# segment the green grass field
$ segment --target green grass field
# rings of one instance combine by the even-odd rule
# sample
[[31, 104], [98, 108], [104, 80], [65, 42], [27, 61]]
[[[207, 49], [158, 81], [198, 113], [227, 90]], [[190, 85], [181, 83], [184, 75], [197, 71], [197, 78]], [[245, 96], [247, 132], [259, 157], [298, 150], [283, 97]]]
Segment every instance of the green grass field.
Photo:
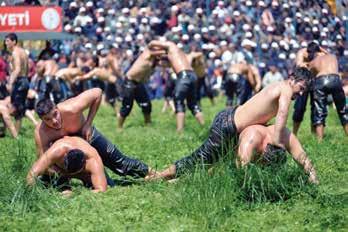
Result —
[[[288, 157], [287, 165], [276, 169], [258, 167], [251, 165], [245, 170], [237, 170], [234, 165], [232, 152], [224, 161], [217, 164], [211, 174], [199, 169], [194, 174], [185, 176], [175, 183], [158, 182], [148, 183], [138, 181], [131, 185], [115, 187], [102, 194], [94, 194], [81, 186], [76, 181], [74, 185], [74, 195], [69, 199], [63, 198], [57, 190], [38, 187], [31, 189], [25, 186], [25, 176], [36, 156], [33, 135], [33, 126], [25, 120], [20, 139], [16, 141], [8, 136], [0, 140], [0, 231], [348, 231], [347, 217], [348, 195], [348, 143], [341, 127], [335, 110], [330, 109], [324, 142], [318, 143], [310, 131], [308, 111], [299, 133], [299, 137], [315, 166], [320, 180], [320, 186], [312, 186], [307, 183], [307, 177], [297, 165]], [[141, 159], [156, 169], [163, 169], [177, 159], [192, 152], [206, 138], [210, 124], [215, 114], [223, 108], [225, 99], [220, 98], [218, 105], [212, 106], [207, 100], [203, 100], [203, 110], [207, 123], [202, 129], [191, 115], [187, 113], [185, 134], [178, 136], [175, 131], [175, 119], [171, 113], [160, 113], [162, 101], [153, 101], [153, 123], [151, 127], [144, 127], [141, 111], [135, 106], [131, 115], [127, 120], [124, 132], [116, 132], [116, 121], [112, 108], [108, 106], [101, 107], [94, 121], [97, 128], [126, 154]], [[123, 179], [120, 177], [112, 174], [112, 178]], [[291, 119], [287, 124], [291, 128]]]

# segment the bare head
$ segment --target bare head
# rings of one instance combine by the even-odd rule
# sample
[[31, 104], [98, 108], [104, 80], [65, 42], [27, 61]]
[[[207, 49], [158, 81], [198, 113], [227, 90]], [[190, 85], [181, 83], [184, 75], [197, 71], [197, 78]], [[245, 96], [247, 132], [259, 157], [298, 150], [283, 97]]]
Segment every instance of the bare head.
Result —
[[58, 109], [54, 103], [49, 99], [41, 99], [37, 104], [35, 110], [38, 115], [42, 120], [44, 124], [51, 128], [56, 129], [58, 130], [62, 128], [62, 120], [60, 111]]
[[86, 157], [83, 151], [79, 149], [73, 149], [68, 152], [67, 153], [64, 158], [64, 169], [70, 174], [75, 174], [80, 172], [84, 169], [86, 162]]
[[5, 44], [8, 50], [12, 51], [13, 49], [17, 44], [18, 40], [17, 35], [14, 33], [10, 33], [6, 35], [5, 38]]
[[289, 83], [293, 91], [293, 99], [296, 99], [297, 96], [301, 95], [310, 87], [312, 79], [312, 74], [307, 68], [301, 67], [296, 67], [294, 71], [289, 77]]
[[315, 57], [318, 52], [320, 52], [320, 47], [317, 43], [313, 42], [312, 42], [307, 46], [308, 60], [308, 61], [312, 61]]

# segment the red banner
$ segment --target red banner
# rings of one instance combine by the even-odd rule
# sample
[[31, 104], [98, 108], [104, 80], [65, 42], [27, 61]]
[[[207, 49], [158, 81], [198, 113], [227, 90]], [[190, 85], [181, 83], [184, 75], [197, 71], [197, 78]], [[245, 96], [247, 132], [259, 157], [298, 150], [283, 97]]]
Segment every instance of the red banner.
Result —
[[62, 32], [62, 11], [61, 7], [0, 7], [0, 32]]

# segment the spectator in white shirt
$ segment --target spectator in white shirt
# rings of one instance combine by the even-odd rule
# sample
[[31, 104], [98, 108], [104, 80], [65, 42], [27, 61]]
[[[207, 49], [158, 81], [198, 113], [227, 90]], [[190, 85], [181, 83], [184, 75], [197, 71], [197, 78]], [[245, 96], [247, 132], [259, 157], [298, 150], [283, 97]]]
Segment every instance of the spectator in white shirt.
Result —
[[263, 88], [272, 83], [277, 82], [284, 80], [284, 79], [281, 74], [278, 70], [275, 64], [270, 64], [269, 66], [269, 70], [264, 76], [262, 80], [262, 84]]

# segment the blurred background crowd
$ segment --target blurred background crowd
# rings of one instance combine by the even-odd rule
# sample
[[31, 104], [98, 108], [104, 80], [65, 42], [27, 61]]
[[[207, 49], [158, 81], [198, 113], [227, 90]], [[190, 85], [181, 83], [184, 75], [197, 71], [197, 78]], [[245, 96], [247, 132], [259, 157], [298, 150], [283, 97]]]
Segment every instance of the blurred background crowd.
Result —
[[[197, 50], [204, 52], [207, 64], [207, 72], [210, 82], [215, 89], [219, 89], [223, 86], [218, 80], [222, 78], [228, 67], [243, 60], [258, 67], [263, 81], [263, 85], [286, 78], [293, 68], [296, 53], [299, 49], [307, 46], [310, 41], [316, 41], [325, 49], [337, 56], [340, 66], [340, 71], [348, 72], [348, 49], [346, 41], [348, 34], [348, 20], [346, 16], [335, 16], [325, 0], [290, 1], [276, 0], [255, 1], [249, 0], [222, 1], [206, 0], [190, 0], [186, 1], [174, 0], [129, 1], [117, 0], [93, 0], [89, 1], [75, 0], [62, 0], [58, 1], [26, 1], [26, 4], [60, 5], [64, 11], [63, 27], [65, 32], [76, 35], [76, 40], [54, 41], [44, 50], [53, 56], [61, 68], [67, 67], [78, 58], [85, 60], [101, 51], [107, 52], [111, 50], [118, 54], [121, 64], [121, 69], [124, 74], [132, 62], [151, 40], [160, 37], [173, 41], [186, 52]], [[161, 98], [163, 94], [163, 82], [161, 75], [155, 72], [147, 86], [152, 98]], [[0, 60], [0, 79], [5, 65]]]

